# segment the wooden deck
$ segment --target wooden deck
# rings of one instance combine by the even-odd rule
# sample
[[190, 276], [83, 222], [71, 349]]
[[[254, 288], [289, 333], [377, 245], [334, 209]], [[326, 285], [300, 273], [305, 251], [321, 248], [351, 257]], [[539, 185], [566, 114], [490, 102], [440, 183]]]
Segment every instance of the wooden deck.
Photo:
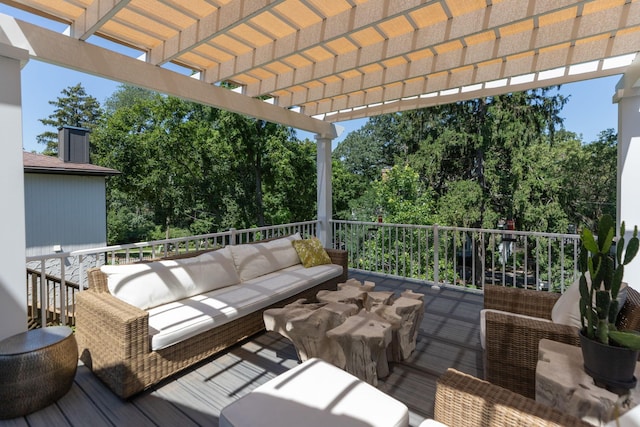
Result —
[[[220, 412], [224, 406], [298, 363], [293, 345], [277, 333], [269, 332], [260, 334], [212, 358], [207, 360], [167, 381], [126, 401], [122, 400], [113, 394], [84, 366], [79, 366], [74, 385], [68, 394], [51, 406], [22, 418], [0, 421], [0, 427], [9, 426], [88, 426], [94, 427], [109, 426], [217, 426]], [[405, 403], [410, 408], [410, 425], [416, 427], [424, 418], [432, 416], [435, 381], [449, 366], [482, 378], [482, 354], [479, 341], [479, 313], [482, 307], [482, 294], [447, 288], [437, 290], [413, 281], [407, 281], [361, 272], [350, 272], [350, 276], [362, 280], [370, 280], [376, 282], [376, 290], [391, 290], [399, 292], [408, 289], [425, 294], [425, 313], [417, 343], [417, 350], [408, 362], [391, 364], [391, 374], [379, 383], [379, 389]]]

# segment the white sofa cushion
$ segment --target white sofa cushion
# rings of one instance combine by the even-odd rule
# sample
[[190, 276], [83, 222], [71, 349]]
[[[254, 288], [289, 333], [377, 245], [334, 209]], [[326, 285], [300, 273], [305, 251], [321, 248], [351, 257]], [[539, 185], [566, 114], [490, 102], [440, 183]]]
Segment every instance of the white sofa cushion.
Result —
[[205, 292], [240, 283], [240, 278], [235, 267], [230, 249], [227, 247], [224, 248], [213, 251], [203, 253], [197, 257], [200, 262], [201, 270], [201, 286], [196, 292], [189, 295], [190, 296]]
[[125, 265], [106, 265], [101, 267], [101, 271], [107, 275], [107, 285], [111, 294], [128, 303], [144, 310], [223, 287], [239, 283], [239, 279], [228, 249], [224, 248], [219, 250], [208, 252], [195, 257]]
[[305, 269], [300, 263], [277, 272], [271, 273], [235, 286], [227, 287], [153, 308], [149, 310], [149, 324], [152, 350], [158, 350], [164, 348], [250, 313], [259, 310], [337, 276], [342, 273], [342, 267], [334, 264], [324, 265]]
[[418, 426], [421, 427], [448, 427], [448, 426], [440, 422], [436, 421], [432, 419], [426, 419]]
[[220, 418], [220, 427], [287, 426], [322, 427], [328, 426], [359, 427], [405, 427], [409, 425], [409, 412], [406, 405], [356, 377], [333, 365], [316, 358], [312, 358], [281, 374], [256, 388], [248, 394], [223, 408]]
[[294, 240], [301, 240], [300, 233], [282, 238], [262, 243], [254, 243], [228, 246], [231, 251], [236, 268], [240, 277], [241, 281], [247, 281], [259, 276], [289, 267], [300, 263], [300, 259], [296, 251], [291, 242]]

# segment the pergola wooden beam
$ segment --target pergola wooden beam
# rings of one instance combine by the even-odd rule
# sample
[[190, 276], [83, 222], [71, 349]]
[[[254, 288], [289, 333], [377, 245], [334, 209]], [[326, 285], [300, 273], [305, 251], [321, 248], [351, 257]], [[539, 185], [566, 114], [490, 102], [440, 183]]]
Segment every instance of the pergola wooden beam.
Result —
[[336, 133], [333, 125], [290, 110], [273, 105], [257, 99], [247, 97], [224, 88], [218, 87], [136, 59], [24, 22], [7, 15], [0, 14], [0, 42], [20, 48], [28, 50], [31, 58], [113, 80], [138, 86], [206, 105], [215, 107], [303, 130], [334, 139]]

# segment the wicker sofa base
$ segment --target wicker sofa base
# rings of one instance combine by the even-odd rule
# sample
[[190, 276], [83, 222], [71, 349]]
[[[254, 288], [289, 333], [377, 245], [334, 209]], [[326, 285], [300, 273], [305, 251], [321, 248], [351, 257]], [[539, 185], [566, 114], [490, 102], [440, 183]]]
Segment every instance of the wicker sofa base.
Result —
[[79, 348], [80, 359], [116, 394], [122, 398], [127, 398], [251, 336], [264, 330], [263, 311], [270, 308], [281, 307], [300, 298], [305, 298], [313, 302], [319, 290], [327, 289], [332, 290], [337, 288], [337, 284], [347, 279], [346, 252], [340, 251], [328, 250], [334, 264], [343, 265], [343, 274], [274, 304], [161, 350], [151, 351], [148, 324], [148, 313], [135, 307], [129, 305], [105, 292], [86, 291], [79, 294], [76, 312], [76, 337]]

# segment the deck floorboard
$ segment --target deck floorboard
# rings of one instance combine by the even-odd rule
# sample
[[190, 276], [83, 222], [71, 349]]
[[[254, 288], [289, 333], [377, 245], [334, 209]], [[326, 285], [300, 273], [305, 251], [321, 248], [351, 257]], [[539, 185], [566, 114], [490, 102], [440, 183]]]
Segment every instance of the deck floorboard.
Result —
[[[226, 405], [243, 396], [261, 384], [298, 364], [295, 349], [288, 340], [273, 332], [266, 332], [257, 335], [128, 400], [122, 400], [112, 393], [85, 366], [79, 366], [74, 383], [69, 393], [54, 404], [27, 416], [10, 420], [0, 420], [0, 427], [105, 426], [186, 426], [217, 426], [220, 412]], [[376, 290], [402, 291], [408, 289], [425, 294], [425, 313], [420, 329], [416, 350], [409, 360], [391, 364], [390, 375], [379, 382], [378, 388], [406, 404], [410, 410], [410, 426], [417, 426], [425, 418], [432, 417], [436, 380], [449, 366], [482, 378], [482, 356], [479, 339], [479, 314], [482, 307], [482, 295], [477, 292], [447, 288], [435, 289], [416, 281], [352, 270], [349, 277], [376, 282]]]

